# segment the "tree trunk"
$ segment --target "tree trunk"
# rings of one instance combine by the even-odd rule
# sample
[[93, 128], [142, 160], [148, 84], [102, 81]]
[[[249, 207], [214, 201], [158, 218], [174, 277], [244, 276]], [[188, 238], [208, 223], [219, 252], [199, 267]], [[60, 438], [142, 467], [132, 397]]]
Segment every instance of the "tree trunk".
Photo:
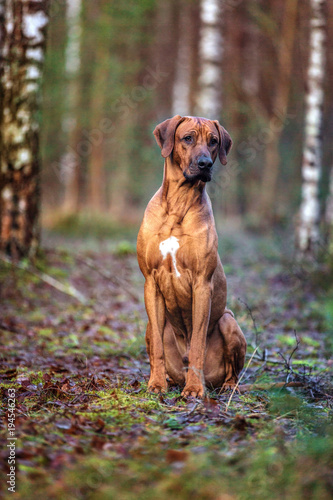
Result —
[[201, 23], [199, 53], [200, 65], [199, 84], [199, 89], [197, 97], [196, 112], [199, 116], [203, 116], [212, 119], [219, 119], [222, 107], [222, 97], [221, 93], [222, 75], [221, 66], [223, 51], [223, 42], [221, 32], [222, 4], [222, 0], [201, 0], [201, 12], [200, 10]]
[[62, 177], [64, 184], [64, 196], [62, 210], [66, 213], [75, 213], [79, 210], [80, 172], [81, 165], [80, 156], [76, 150], [81, 137], [79, 129], [77, 113], [80, 103], [80, 97], [79, 76], [81, 60], [80, 55], [80, 38], [81, 28], [80, 24], [81, 8], [81, 0], [67, 0], [67, 11], [66, 11], [68, 30], [68, 40], [66, 50], [66, 60], [65, 64], [67, 84], [67, 112], [64, 117], [63, 122], [63, 128], [67, 131], [68, 137], [68, 145], [66, 153], [63, 156], [61, 161]]
[[91, 105], [91, 129], [90, 133], [92, 141], [91, 152], [88, 162], [88, 170], [89, 204], [93, 211], [99, 212], [105, 209], [105, 197], [106, 191], [104, 173], [104, 142], [105, 138], [99, 126], [106, 108], [105, 105], [105, 96], [107, 91], [109, 74], [108, 67], [109, 55], [104, 46], [100, 43], [96, 51], [96, 58], [93, 85], [93, 89]]
[[116, 129], [114, 133], [114, 144], [113, 149], [115, 166], [112, 173], [110, 189], [110, 212], [115, 219], [125, 220], [128, 212], [129, 189], [131, 166], [133, 159], [129, 150], [126, 138], [131, 137], [131, 128], [126, 117], [120, 117], [117, 123]]
[[0, 85], [2, 101], [0, 121], [1, 165], [1, 173], [0, 196], [1, 200], [0, 225], [0, 249], [14, 258], [35, 255], [39, 242], [39, 227], [38, 222], [40, 197], [39, 186], [39, 127], [36, 116], [39, 105], [40, 83], [44, 59], [46, 27], [48, 23], [48, 2], [44, 0], [32, 0], [28, 2], [20, 0], [1, 1], [2, 28], [1, 55], [2, 62], [1, 79]]
[[161, 70], [167, 74], [158, 84], [155, 92], [156, 94], [155, 100], [156, 120], [162, 120], [169, 117], [173, 106], [172, 102], [173, 98], [172, 91], [176, 70], [176, 63], [177, 57], [175, 53], [175, 40], [177, 36], [177, 22], [179, 18], [178, 0], [157, 0], [156, 5], [155, 16], [153, 22], [155, 29], [155, 40], [153, 52], [153, 69], [159, 71]]
[[184, 116], [191, 114], [190, 107], [191, 74], [192, 31], [191, 28], [191, 5], [189, 0], [180, 0], [179, 5], [180, 9], [179, 13], [180, 17], [179, 24], [179, 32], [176, 59], [176, 67], [175, 76], [173, 84], [172, 115], [178, 114]]
[[300, 208], [299, 221], [296, 233], [296, 246], [300, 254], [304, 255], [313, 253], [319, 240], [319, 208], [318, 189], [321, 172], [322, 141], [321, 137], [322, 109], [324, 96], [323, 87], [325, 60], [324, 48], [326, 35], [325, 27], [326, 23], [326, 0], [311, 0], [312, 14], [310, 29], [310, 50], [308, 70], [305, 121], [305, 130], [302, 165], [302, 199]]
[[[298, 0], [287, 0], [283, 17], [283, 22], [278, 55], [278, 67], [275, 90], [269, 127], [271, 134], [270, 139], [265, 150], [265, 157], [261, 191], [261, 214], [265, 214], [263, 221], [265, 225], [270, 225], [273, 221], [275, 213], [275, 208], [274, 203], [277, 184], [280, 161], [280, 155], [278, 150], [280, 139], [283, 129], [283, 124], [286, 117], [291, 79], [293, 47], [296, 30], [297, 12], [297, 8]], [[274, 119], [278, 123], [274, 125]]]
[[329, 192], [326, 199], [325, 222], [328, 242], [328, 248], [331, 254], [333, 251], [333, 164], [331, 167], [329, 183]]

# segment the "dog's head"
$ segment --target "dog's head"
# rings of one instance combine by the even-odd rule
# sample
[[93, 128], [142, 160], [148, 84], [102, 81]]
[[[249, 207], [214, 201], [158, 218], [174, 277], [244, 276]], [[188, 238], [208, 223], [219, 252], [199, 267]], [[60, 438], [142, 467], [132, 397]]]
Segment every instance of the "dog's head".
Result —
[[226, 166], [227, 160], [227, 155], [231, 149], [232, 143], [231, 137], [225, 129], [221, 126], [217, 120], [209, 120], [204, 118], [192, 117], [183, 117], [177, 115], [172, 118], [164, 121], [155, 127], [154, 134], [157, 142], [161, 149], [161, 154], [165, 158], [172, 154], [172, 161], [180, 167], [186, 179], [191, 182], [198, 180], [205, 182], [211, 181], [212, 176], [212, 167], [218, 155], [222, 164]]

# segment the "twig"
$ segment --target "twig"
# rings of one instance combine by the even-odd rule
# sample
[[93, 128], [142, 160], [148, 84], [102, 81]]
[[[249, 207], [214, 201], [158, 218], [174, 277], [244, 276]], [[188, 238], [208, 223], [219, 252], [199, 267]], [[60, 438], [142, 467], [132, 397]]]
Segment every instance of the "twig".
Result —
[[250, 365], [255, 354], [258, 349], [259, 346], [257, 346], [254, 351], [246, 367], [241, 376], [234, 387], [227, 404], [226, 407], [226, 414], [228, 411], [228, 409], [231, 402], [233, 396], [246, 372]]
[[296, 330], [294, 330], [294, 333], [296, 341], [296, 345], [292, 352], [291, 353], [288, 360], [288, 365], [290, 365], [291, 360], [294, 354], [298, 349], [300, 344], [300, 340], [297, 336]]
[[52, 287], [65, 294], [73, 297], [81, 303], [86, 305], [87, 300], [76, 288], [69, 284], [65, 285], [54, 278], [45, 273], [32, 268], [27, 264], [23, 262], [15, 262], [11, 259], [0, 253], [0, 259], [8, 264], [18, 268], [31, 274], [43, 281]]
[[238, 298], [239, 301], [243, 304], [244, 304], [252, 320], [254, 329], [255, 331], [255, 340], [256, 348], [258, 345], [258, 341], [259, 333], [258, 328], [256, 324], [256, 320], [254, 316], [253, 315], [252, 310], [248, 304], [240, 298]]
[[298, 337], [297, 338], [296, 330], [294, 330], [294, 333], [296, 341], [296, 345], [293, 350], [289, 356], [288, 361], [286, 358], [280, 351], [279, 354], [282, 358], [283, 358], [285, 367], [288, 372], [286, 382], [287, 384], [289, 381], [289, 380], [291, 373], [294, 373], [291, 364], [292, 358], [294, 354], [298, 349], [300, 344], [300, 341]]

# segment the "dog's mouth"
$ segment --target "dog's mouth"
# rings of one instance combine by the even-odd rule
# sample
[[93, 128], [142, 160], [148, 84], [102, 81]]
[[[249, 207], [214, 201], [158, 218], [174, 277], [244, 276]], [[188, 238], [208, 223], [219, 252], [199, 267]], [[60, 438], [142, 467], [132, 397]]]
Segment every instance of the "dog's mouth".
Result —
[[183, 170], [183, 174], [186, 180], [192, 183], [193, 183], [199, 180], [206, 183], [206, 182], [210, 182], [212, 178], [212, 168], [199, 169], [199, 168], [194, 166], [191, 164], [188, 169]]

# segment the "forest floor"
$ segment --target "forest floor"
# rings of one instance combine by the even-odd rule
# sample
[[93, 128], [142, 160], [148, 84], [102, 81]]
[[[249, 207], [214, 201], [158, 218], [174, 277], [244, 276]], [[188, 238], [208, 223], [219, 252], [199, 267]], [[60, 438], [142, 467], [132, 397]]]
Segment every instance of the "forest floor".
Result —
[[[22, 269], [0, 260], [1, 304], [0, 328], [1, 350], [0, 383], [1, 405], [0, 437], [3, 444], [0, 450], [1, 487], [4, 495], [10, 497], [9, 484], [9, 419], [14, 413], [7, 414], [15, 390], [15, 420], [10, 420], [15, 439], [15, 499], [200, 499], [204, 500], [263, 499], [331, 499], [333, 495], [332, 352], [333, 297], [312, 279], [325, 272], [292, 263], [285, 239], [263, 238], [227, 229], [220, 236], [220, 252], [228, 281], [228, 305], [234, 312], [248, 341], [247, 368], [241, 383], [241, 394], [209, 390], [204, 400], [182, 398], [180, 387], [171, 388], [164, 396], [147, 393], [149, 366], [144, 339], [146, 320], [143, 299], [143, 279], [137, 266], [134, 241], [118, 241], [45, 236], [43, 255], [31, 266], [24, 262]], [[66, 294], [47, 283], [51, 276], [65, 287]]]

